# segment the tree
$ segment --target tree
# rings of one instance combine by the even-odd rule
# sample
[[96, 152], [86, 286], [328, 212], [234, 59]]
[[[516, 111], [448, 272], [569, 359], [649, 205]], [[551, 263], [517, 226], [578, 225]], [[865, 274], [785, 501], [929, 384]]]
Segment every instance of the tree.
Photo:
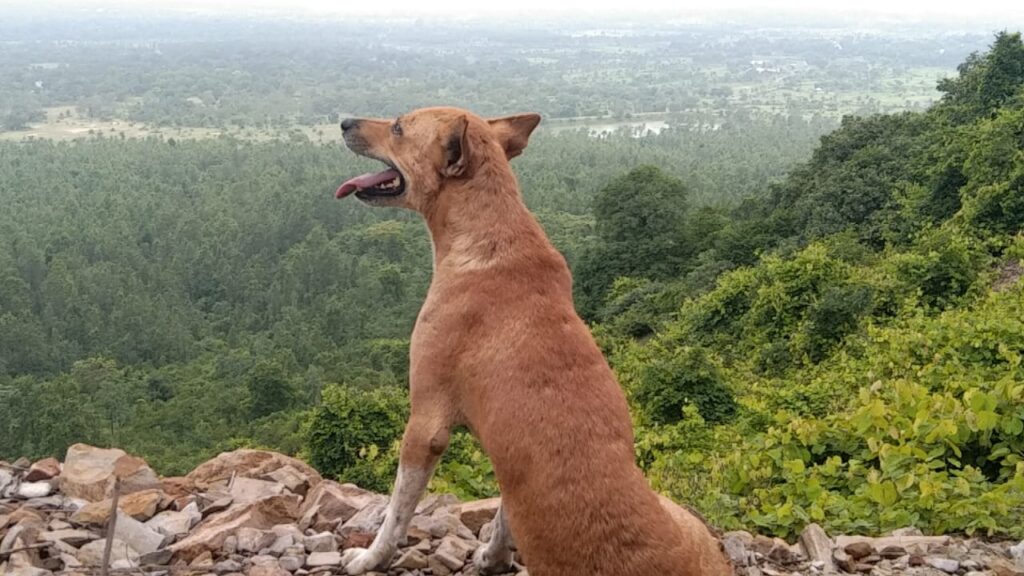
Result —
[[668, 175], [655, 166], [641, 166], [611, 181], [599, 191], [594, 200], [594, 210], [597, 238], [592, 248], [584, 253], [576, 273], [578, 307], [585, 317], [593, 318], [616, 277], [626, 277], [657, 279], [668, 278], [679, 272], [692, 253], [692, 248], [686, 241], [687, 189], [679, 179]]

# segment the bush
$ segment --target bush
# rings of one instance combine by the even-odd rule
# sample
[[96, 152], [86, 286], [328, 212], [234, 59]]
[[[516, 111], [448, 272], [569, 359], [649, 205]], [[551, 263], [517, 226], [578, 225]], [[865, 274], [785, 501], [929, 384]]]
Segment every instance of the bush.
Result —
[[401, 438], [409, 410], [407, 394], [402, 390], [392, 387], [383, 387], [370, 390], [363, 390], [341, 385], [330, 385], [324, 389], [321, 404], [313, 409], [304, 430], [306, 448], [312, 465], [326, 476], [353, 481], [368, 489], [388, 489], [396, 471], [397, 458], [381, 459], [380, 452], [387, 452]]

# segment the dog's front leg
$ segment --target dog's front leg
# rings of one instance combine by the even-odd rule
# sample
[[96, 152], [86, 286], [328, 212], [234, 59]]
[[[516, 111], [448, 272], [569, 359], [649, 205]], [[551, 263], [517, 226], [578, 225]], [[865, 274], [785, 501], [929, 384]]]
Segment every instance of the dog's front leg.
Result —
[[354, 548], [345, 551], [342, 561], [348, 574], [358, 575], [374, 569], [386, 571], [398, 547], [399, 541], [405, 536], [416, 506], [425, 490], [437, 462], [447, 447], [449, 439], [450, 423], [444, 419], [413, 414], [407, 426], [403, 438], [397, 477], [384, 521], [373, 543], [368, 549]]
[[511, 571], [512, 566], [514, 541], [503, 505], [498, 510], [494, 519], [494, 529], [491, 537], [487, 544], [478, 548], [473, 557], [474, 564], [482, 575], [501, 574]]

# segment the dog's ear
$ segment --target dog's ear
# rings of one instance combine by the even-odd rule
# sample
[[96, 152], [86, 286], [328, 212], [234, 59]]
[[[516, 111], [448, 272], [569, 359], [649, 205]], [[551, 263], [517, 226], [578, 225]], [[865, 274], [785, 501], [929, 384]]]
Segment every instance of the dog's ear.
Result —
[[467, 156], [469, 151], [467, 138], [468, 130], [468, 119], [464, 115], [458, 117], [452, 124], [450, 134], [446, 146], [444, 175], [450, 177], [459, 177], [464, 173], [468, 162]]
[[511, 159], [521, 154], [526, 147], [529, 137], [541, 120], [541, 115], [533, 113], [529, 113], [499, 118], [488, 119], [492, 131], [498, 139], [505, 151], [507, 159]]

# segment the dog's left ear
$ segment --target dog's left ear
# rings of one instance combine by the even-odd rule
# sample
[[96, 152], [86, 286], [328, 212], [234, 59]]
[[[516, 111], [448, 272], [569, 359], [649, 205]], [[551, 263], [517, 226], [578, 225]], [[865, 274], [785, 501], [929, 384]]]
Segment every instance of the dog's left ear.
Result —
[[449, 177], [457, 177], [462, 175], [465, 171], [468, 162], [467, 155], [469, 151], [467, 137], [468, 129], [468, 119], [463, 115], [458, 118], [452, 123], [451, 130], [446, 148], [446, 162], [443, 174]]
[[509, 160], [521, 154], [526, 147], [529, 137], [541, 120], [541, 115], [533, 113], [528, 113], [487, 120], [491, 129], [505, 150], [506, 156]]

